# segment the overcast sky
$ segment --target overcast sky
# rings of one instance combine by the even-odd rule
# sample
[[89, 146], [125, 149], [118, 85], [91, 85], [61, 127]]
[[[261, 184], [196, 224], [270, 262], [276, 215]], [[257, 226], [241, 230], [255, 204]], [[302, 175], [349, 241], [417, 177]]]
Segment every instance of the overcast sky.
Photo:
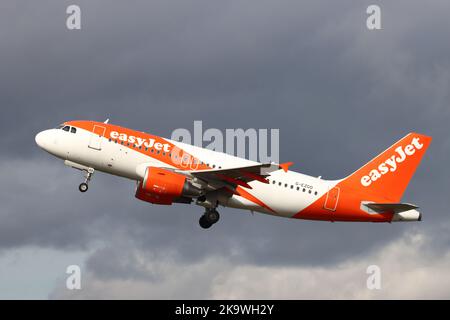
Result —
[[[249, 0], [213, 1], [209, 0], [105, 1], [8, 0], [0, 2], [0, 142], [3, 146], [0, 159], [0, 298], [423, 298], [450, 298], [449, 176], [450, 69], [449, 1], [384, 1], [339, 1]], [[36, 147], [34, 134], [68, 120], [83, 119], [102, 121], [108, 118], [116, 124], [168, 137], [175, 128], [192, 129], [194, 120], [203, 120], [203, 128], [275, 128], [280, 130], [280, 161], [294, 161], [293, 170], [330, 179], [343, 178], [410, 131], [431, 135], [434, 139], [402, 201], [420, 205], [424, 217], [421, 223], [376, 224], [315, 222], [284, 219], [221, 207], [221, 221], [206, 232], [197, 225], [203, 208], [183, 205], [157, 206], [134, 199], [134, 182], [97, 173], [86, 195], [77, 191], [82, 175]], [[73, 263], [82, 266], [82, 290], [70, 291], [65, 288], [65, 268]], [[81, 30], [69, 31], [66, 27], [66, 7], [72, 3], [81, 6]], [[366, 28], [367, 8], [371, 3], [381, 6], [382, 30], [370, 31]], [[367, 265], [380, 265], [382, 273], [382, 289], [373, 291], [366, 289]]]

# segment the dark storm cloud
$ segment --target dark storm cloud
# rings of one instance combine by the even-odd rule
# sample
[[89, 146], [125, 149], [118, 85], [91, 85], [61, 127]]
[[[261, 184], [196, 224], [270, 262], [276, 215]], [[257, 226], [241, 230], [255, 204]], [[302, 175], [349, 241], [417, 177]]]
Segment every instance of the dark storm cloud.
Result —
[[128, 3], [105, 1], [77, 1], [82, 10], [82, 31], [68, 31], [65, 27], [65, 8], [73, 1], [41, 1], [37, 3], [11, 1], [0, 4], [0, 63], [1, 144], [9, 151], [2, 153], [2, 198], [0, 244], [3, 249], [31, 244], [58, 247], [88, 247], [98, 240], [107, 248], [94, 252], [87, 264], [92, 271], [104, 277], [139, 277], [146, 273], [125, 260], [136, 261], [128, 252], [132, 247], [147, 253], [166, 252], [179, 262], [192, 263], [217, 252], [233, 260], [265, 265], [315, 265], [326, 264], [361, 255], [384, 245], [407, 230], [409, 225], [349, 224], [293, 221], [222, 208], [222, 221], [205, 233], [196, 224], [202, 208], [190, 206], [157, 207], [133, 199], [133, 182], [96, 174], [89, 194], [81, 195], [75, 191], [82, 175], [55, 165], [56, 161], [34, 146], [34, 133], [69, 119], [92, 119], [101, 121], [108, 117], [115, 123], [167, 136], [177, 127], [192, 128], [193, 120], [204, 120], [203, 128], [281, 128], [280, 160], [295, 161], [294, 170], [335, 180], [352, 172], [409, 131], [417, 131], [432, 135], [434, 140], [404, 198], [423, 207], [425, 219], [420, 228], [447, 222], [448, 201], [443, 195], [450, 177], [447, 168], [450, 140], [448, 136], [450, 71], [448, 32], [448, 2], [435, 1], [425, 9], [421, 3], [381, 1], [383, 30], [370, 32], [365, 27], [365, 9], [369, 3], [300, 1], [135, 1]]

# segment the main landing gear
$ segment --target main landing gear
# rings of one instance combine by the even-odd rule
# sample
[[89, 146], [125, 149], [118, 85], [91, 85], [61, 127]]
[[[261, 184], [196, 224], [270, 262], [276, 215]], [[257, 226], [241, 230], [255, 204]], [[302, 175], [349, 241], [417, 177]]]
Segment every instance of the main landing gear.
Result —
[[219, 212], [215, 209], [207, 209], [204, 214], [200, 217], [199, 222], [199, 223], [202, 228], [207, 229], [211, 227], [211, 226], [219, 221], [220, 217], [220, 216]]
[[87, 191], [88, 189], [88, 184], [92, 177], [92, 174], [93, 176], [95, 170], [92, 168], [88, 168], [85, 174], [85, 181], [79, 185], [79, 191], [83, 193]]

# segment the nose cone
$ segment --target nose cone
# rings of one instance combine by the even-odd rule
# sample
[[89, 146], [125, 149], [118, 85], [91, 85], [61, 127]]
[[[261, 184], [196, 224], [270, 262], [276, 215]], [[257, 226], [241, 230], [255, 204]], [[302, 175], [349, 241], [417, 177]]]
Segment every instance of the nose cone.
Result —
[[46, 151], [51, 153], [55, 147], [55, 139], [54, 130], [50, 129], [51, 130], [46, 130], [38, 133], [35, 137], [36, 144], [41, 148]]
[[38, 133], [35, 137], [36, 144], [40, 147], [40, 148], [45, 149], [45, 132], [42, 132]]
[[35, 137], [36, 144], [42, 149], [47, 152], [53, 155], [58, 157], [62, 157], [65, 155], [66, 151], [65, 149], [61, 147], [58, 143], [58, 134], [59, 130], [54, 129], [50, 129], [38, 133]]

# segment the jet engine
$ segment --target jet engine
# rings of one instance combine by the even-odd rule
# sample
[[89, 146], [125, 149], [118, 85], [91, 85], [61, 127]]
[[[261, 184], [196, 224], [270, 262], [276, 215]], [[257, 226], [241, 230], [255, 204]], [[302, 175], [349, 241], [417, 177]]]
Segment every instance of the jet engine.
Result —
[[136, 191], [135, 197], [143, 201], [144, 201], [156, 204], [166, 205], [170, 205], [174, 202], [190, 203], [192, 197], [197, 197], [202, 195], [202, 190], [194, 185], [183, 175], [165, 169], [154, 167], [148, 167], [145, 173], [144, 180], [139, 182]]

